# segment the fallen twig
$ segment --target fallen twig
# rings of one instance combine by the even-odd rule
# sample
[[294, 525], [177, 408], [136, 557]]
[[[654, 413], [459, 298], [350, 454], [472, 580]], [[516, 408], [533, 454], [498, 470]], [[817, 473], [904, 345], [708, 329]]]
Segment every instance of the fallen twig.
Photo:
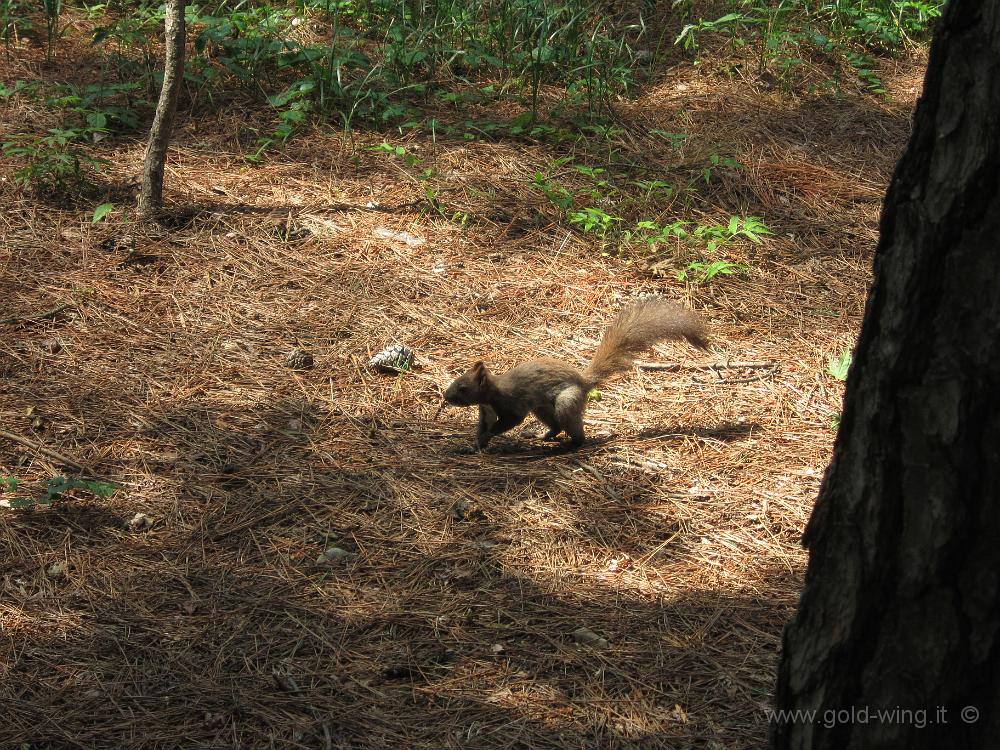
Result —
[[43, 444], [26, 437], [10, 432], [4, 430], [0, 430], [0, 437], [13, 441], [35, 450], [47, 456], [87, 474], [91, 473], [88, 469], [81, 464], [48, 447]]
[[775, 369], [779, 366], [777, 362], [745, 361], [728, 361], [721, 363], [713, 363], [697, 365], [689, 365], [683, 366], [677, 363], [647, 363], [643, 362], [637, 363], [639, 369], [651, 371], [709, 370], [734, 369]]
[[19, 315], [11, 316], [6, 318], [0, 319], [0, 324], [4, 324], [23, 321], [35, 321], [53, 317], [64, 310], [75, 306], [71, 303], [63, 303], [49, 310], [32, 315]]

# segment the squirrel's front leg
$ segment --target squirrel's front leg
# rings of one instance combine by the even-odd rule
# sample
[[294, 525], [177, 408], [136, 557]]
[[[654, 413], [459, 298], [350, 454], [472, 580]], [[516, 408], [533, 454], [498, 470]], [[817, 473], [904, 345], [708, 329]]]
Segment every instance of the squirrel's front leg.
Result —
[[[480, 421], [477, 433], [477, 447], [481, 450], [485, 448], [492, 437], [503, 433], [520, 424], [525, 418], [527, 414], [507, 413], [499, 414], [493, 409], [487, 405], [480, 405]], [[484, 424], [484, 409], [488, 411]]]
[[497, 422], [499, 418], [493, 408], [488, 405], [482, 404], [479, 407], [479, 418], [476, 437], [476, 445], [477, 449], [482, 450], [486, 448], [492, 436], [491, 429]]

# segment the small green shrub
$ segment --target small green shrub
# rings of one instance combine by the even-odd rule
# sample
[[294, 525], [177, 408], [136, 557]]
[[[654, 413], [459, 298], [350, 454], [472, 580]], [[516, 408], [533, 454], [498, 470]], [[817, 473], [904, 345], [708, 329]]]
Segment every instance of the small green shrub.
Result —
[[27, 3], [23, 0], [0, 0], [0, 38], [8, 45], [14, 37], [30, 33], [34, 27], [26, 12]]
[[593, 233], [605, 237], [615, 224], [622, 221], [621, 217], [613, 216], [602, 210], [592, 207], [586, 207], [579, 211], [569, 212], [567, 216], [569, 223], [575, 226], [585, 233]]
[[810, 4], [802, 0], [779, 0], [775, 3], [758, 0], [730, 0], [737, 9], [714, 20], [700, 19], [684, 26], [674, 43], [690, 51], [698, 50], [703, 35], [714, 34], [727, 37], [735, 48], [752, 44], [757, 45], [760, 69], [772, 60], [784, 79], [803, 62], [803, 53], [811, 48], [844, 60], [871, 93], [882, 95], [886, 92], [876, 73], [871, 52], [890, 52], [918, 39], [925, 39], [930, 35], [934, 20], [940, 16], [945, 0], [824, 0]]
[[726, 261], [718, 260], [709, 263], [701, 262], [692, 262], [684, 269], [677, 273], [677, 280], [682, 281], [689, 281], [696, 283], [707, 284], [719, 275], [728, 276], [745, 272], [748, 267], [744, 264], [734, 263]]
[[568, 211], [574, 204], [574, 199], [570, 191], [563, 186], [554, 182], [541, 173], [537, 171], [534, 178], [534, 187], [542, 192], [551, 203], [563, 211]]
[[3, 491], [14, 495], [8, 502], [11, 509], [25, 509], [40, 505], [49, 505], [62, 499], [66, 492], [77, 489], [85, 490], [102, 499], [110, 498], [119, 488], [111, 483], [60, 476], [51, 477], [42, 487], [30, 487], [25, 491], [21, 489], [24, 483], [20, 482], [17, 478], [9, 476], [0, 476], [0, 487]]
[[40, 194], [72, 194], [80, 191], [90, 183], [88, 171], [98, 171], [106, 164], [106, 160], [88, 154], [79, 144], [88, 131], [77, 129], [52, 128], [44, 136], [16, 135], [0, 145], [4, 156], [22, 159], [27, 163], [13, 174], [17, 183]]

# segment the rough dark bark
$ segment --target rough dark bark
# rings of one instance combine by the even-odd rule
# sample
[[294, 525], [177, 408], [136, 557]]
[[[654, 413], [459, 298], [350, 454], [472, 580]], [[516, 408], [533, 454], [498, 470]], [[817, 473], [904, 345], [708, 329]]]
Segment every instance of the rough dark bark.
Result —
[[145, 158], [139, 202], [140, 215], [148, 218], [154, 215], [161, 209], [165, 159], [170, 139], [177, 102], [183, 81], [184, 56], [186, 36], [185, 25], [185, 0], [169, 0], [166, 4], [165, 31], [165, 57], [163, 82], [150, 132]]
[[951, 0], [932, 45], [924, 92], [915, 114], [914, 132], [885, 199], [871, 292], [846, 391], [844, 412], [834, 454], [804, 539], [811, 552], [806, 582], [796, 617], [786, 630], [775, 707], [816, 713], [772, 717], [772, 747], [782, 750], [847, 750], [851, 748], [1000, 748], [1000, 295], [1000, 0]]

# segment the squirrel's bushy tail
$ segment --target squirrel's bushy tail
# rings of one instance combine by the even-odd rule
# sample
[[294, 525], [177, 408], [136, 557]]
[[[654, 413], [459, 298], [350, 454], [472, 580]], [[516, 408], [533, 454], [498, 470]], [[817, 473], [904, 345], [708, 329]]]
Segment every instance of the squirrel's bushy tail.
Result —
[[638, 302], [622, 310], [607, 328], [590, 363], [584, 372], [584, 376], [596, 385], [614, 373], [630, 369], [637, 355], [661, 340], [682, 338], [701, 349], [707, 349], [707, 336], [703, 323], [695, 313], [662, 298], [652, 297]]

